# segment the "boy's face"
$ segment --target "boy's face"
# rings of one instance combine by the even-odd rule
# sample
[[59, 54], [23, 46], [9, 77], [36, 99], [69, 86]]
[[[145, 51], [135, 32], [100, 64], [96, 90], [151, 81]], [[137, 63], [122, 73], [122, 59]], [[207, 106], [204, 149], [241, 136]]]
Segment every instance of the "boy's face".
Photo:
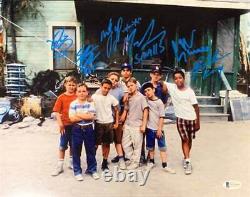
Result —
[[118, 83], [118, 81], [119, 81], [117, 76], [115, 75], [111, 75], [109, 78], [109, 79], [112, 83], [112, 87], [114, 88], [117, 87]]
[[177, 86], [177, 87], [182, 88], [184, 85], [185, 80], [184, 79], [182, 75], [178, 73], [177, 72], [174, 76], [174, 81]]
[[152, 73], [151, 71], [150, 75], [151, 79], [153, 82], [157, 82], [161, 80], [161, 76], [162, 77], [160, 73], [156, 72], [154, 72]]
[[130, 93], [131, 94], [135, 93], [137, 89], [137, 85], [136, 84], [132, 82], [128, 82], [127, 85], [129, 94]]
[[81, 86], [77, 88], [76, 94], [79, 100], [85, 100], [88, 94], [88, 92], [85, 86]]
[[123, 70], [122, 68], [121, 75], [122, 77], [126, 79], [131, 77], [132, 73], [131, 70], [130, 70], [126, 68], [124, 68]]
[[147, 87], [144, 91], [145, 96], [150, 99], [153, 98], [155, 90], [150, 87], [148, 89]]
[[101, 87], [101, 89], [102, 95], [106, 96], [110, 90], [111, 89], [111, 85], [110, 85], [106, 83], [104, 83]]
[[76, 91], [76, 87], [78, 87], [75, 85], [77, 84], [71, 81], [67, 82], [66, 82], [64, 86], [65, 86], [66, 92], [70, 93], [74, 93]]

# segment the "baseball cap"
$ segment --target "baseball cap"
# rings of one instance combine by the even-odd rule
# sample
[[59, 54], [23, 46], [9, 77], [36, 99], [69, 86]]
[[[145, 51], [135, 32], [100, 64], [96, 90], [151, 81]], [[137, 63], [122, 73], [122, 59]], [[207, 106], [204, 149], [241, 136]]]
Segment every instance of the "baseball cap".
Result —
[[152, 73], [157, 73], [162, 74], [162, 71], [160, 67], [158, 66], [153, 66], [151, 72]]
[[132, 71], [132, 65], [131, 65], [127, 63], [123, 63], [121, 66], [121, 70], [125, 69], [125, 68], [131, 71]]

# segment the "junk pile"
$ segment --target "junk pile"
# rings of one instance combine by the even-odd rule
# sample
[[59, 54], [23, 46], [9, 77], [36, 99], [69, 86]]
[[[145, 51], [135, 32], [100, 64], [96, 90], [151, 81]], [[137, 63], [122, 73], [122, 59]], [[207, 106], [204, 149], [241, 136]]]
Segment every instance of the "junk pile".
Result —
[[[64, 90], [63, 79], [68, 76], [74, 76], [77, 80], [79, 82], [83, 81], [82, 76], [77, 70], [67, 73], [66, 76], [60, 77], [59, 73], [51, 70], [45, 70], [47, 71], [42, 71], [36, 74], [34, 78], [32, 79], [31, 84], [26, 83], [28, 97], [21, 94], [17, 95], [20, 97], [5, 97], [0, 100], [0, 124], [7, 121], [4, 127], [7, 128], [13, 124], [18, 123], [22, 121], [18, 126], [18, 128], [24, 128], [30, 125], [29, 122], [31, 122], [35, 119], [39, 119], [41, 121], [36, 125], [41, 126], [45, 120], [45, 117], [49, 117], [52, 118], [52, 111], [53, 107], [58, 95], [60, 95]], [[96, 75], [90, 75], [85, 78], [85, 82], [89, 88], [91, 94], [100, 87], [100, 83]], [[19, 105], [13, 105], [13, 100]]]

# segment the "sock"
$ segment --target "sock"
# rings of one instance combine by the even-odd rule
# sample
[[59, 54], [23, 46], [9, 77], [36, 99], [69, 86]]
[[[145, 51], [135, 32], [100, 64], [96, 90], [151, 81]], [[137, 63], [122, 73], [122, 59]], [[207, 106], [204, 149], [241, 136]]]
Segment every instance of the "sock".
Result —
[[150, 163], [155, 163], [154, 160], [155, 159], [150, 159]]
[[103, 159], [103, 164], [107, 164], [107, 162], [108, 164], [107, 159]]
[[167, 162], [162, 162], [162, 166], [163, 168], [167, 167]]
[[124, 157], [122, 156], [118, 156], [119, 160], [124, 159]]
[[184, 160], [186, 161], [184, 162], [189, 162], [190, 164], [191, 160], [192, 159], [188, 158]]
[[61, 166], [63, 166], [64, 160], [65, 159], [59, 159], [58, 161], [58, 165]]

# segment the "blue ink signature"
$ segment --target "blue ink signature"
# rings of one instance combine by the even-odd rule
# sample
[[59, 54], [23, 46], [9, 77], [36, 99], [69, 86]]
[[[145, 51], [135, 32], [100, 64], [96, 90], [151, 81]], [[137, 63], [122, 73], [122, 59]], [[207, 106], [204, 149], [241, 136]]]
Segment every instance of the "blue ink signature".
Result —
[[51, 50], [54, 51], [54, 57], [56, 58], [60, 58], [64, 56], [67, 56], [68, 52], [68, 50], [73, 44], [73, 40], [66, 34], [64, 29], [61, 29], [57, 31], [56, 32], [54, 35], [53, 40], [47, 40], [47, 42], [51, 43]]
[[[192, 29], [191, 36], [189, 44], [185, 38], [179, 38], [177, 42], [172, 40], [171, 42], [175, 57], [176, 57], [178, 62], [180, 62], [183, 58], [185, 63], [187, 62], [187, 57], [193, 55], [198, 54], [204, 52], [208, 52], [210, 48], [207, 46], [203, 46], [199, 48], [195, 49], [191, 49], [193, 48], [194, 39], [194, 35], [196, 31], [195, 28], [193, 31]], [[178, 46], [180, 46], [183, 51], [182, 50], [179, 55], [179, 51]]]
[[87, 45], [83, 48], [80, 49], [77, 54], [77, 62], [79, 62], [79, 64], [80, 72], [84, 74], [86, 76], [90, 74], [95, 71], [95, 66], [94, 62], [96, 59], [100, 54], [99, 50], [98, 52], [97, 50], [99, 46], [98, 45], [94, 45], [90, 44], [88, 45]]
[[108, 58], [117, 50], [117, 46], [120, 41], [121, 29], [122, 31], [123, 18], [121, 17], [119, 17], [115, 26], [114, 24], [113, 26], [112, 21], [112, 17], [109, 21], [108, 27], [106, 31], [104, 29], [101, 33], [100, 40], [100, 42], [103, 42], [106, 37], [107, 39], [106, 54]]
[[228, 53], [221, 56], [219, 56], [219, 53], [217, 49], [214, 54], [213, 56], [210, 51], [207, 55], [208, 56], [200, 56], [198, 60], [194, 62], [194, 65], [192, 71], [192, 78], [195, 78], [199, 71], [203, 72], [202, 73], [202, 79], [205, 79], [213, 74], [217, 72], [220, 73], [224, 69], [223, 65], [219, 65], [215, 68], [211, 69], [211, 67], [207, 65], [212, 65], [216, 64], [219, 60], [221, 60], [227, 56], [231, 54], [232, 53]]
[[142, 18], [140, 17], [133, 19], [130, 25], [128, 22], [122, 31], [124, 33], [125, 32], [129, 32], [129, 30], [134, 28], [139, 24], [141, 23]]
[[[134, 63], [136, 64], [141, 63], [141, 61], [154, 56], [162, 53], [165, 51], [164, 40], [164, 39], [166, 35], [166, 30], [163, 30], [157, 34], [153, 37], [152, 36], [155, 24], [155, 20], [153, 19], [152, 19], [145, 32], [141, 39], [142, 40], [137, 41], [133, 43], [133, 46], [139, 48], [140, 51], [134, 55], [135, 60]], [[132, 32], [129, 37], [130, 39], [134, 39], [136, 31], [132, 31]]]

